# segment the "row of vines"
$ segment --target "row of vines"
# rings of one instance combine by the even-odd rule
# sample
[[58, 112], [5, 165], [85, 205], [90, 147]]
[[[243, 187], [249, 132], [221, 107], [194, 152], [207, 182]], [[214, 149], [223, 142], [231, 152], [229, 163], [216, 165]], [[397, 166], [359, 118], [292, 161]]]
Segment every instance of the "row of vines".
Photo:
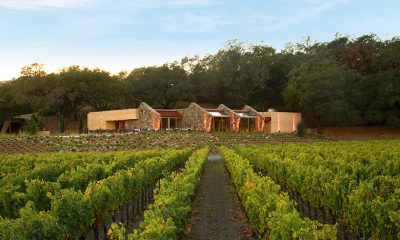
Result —
[[124, 204], [140, 195], [147, 186], [153, 184], [161, 177], [186, 161], [193, 152], [189, 147], [181, 150], [172, 149], [161, 151], [157, 150], [143, 151], [131, 151], [104, 153], [60, 153], [9, 155], [0, 155], [0, 239], [59, 239], [78, 238], [85, 235], [95, 222], [108, 218], [115, 211]]
[[351, 232], [356, 238], [371, 239], [400, 239], [400, 140], [386, 140], [384, 141], [370, 141], [288, 144], [282, 145], [272, 145], [261, 147], [254, 146], [250, 147], [237, 147], [236, 151], [252, 164], [289, 190], [297, 192], [314, 207], [323, 209], [336, 217], [338, 223], [347, 226]]
[[112, 239], [125, 240], [123, 239], [136, 240], [152, 240], [179, 239], [186, 226], [191, 208], [191, 200], [200, 181], [202, 170], [205, 164], [210, 149], [206, 147], [195, 152], [186, 163], [184, 169], [179, 172], [175, 172], [160, 180], [160, 189], [155, 189], [154, 203], [150, 205], [144, 213], [144, 218], [141, 222], [139, 228], [130, 233], [127, 232], [125, 228], [114, 224], [108, 236]]
[[288, 194], [282, 192], [279, 186], [268, 176], [263, 177], [257, 174], [247, 159], [243, 158], [232, 150], [222, 146], [221, 152], [227, 167], [248, 217], [251, 226], [261, 239], [336, 239], [336, 225], [326, 225], [306, 218], [302, 218], [299, 213], [294, 207], [295, 203], [289, 199]]

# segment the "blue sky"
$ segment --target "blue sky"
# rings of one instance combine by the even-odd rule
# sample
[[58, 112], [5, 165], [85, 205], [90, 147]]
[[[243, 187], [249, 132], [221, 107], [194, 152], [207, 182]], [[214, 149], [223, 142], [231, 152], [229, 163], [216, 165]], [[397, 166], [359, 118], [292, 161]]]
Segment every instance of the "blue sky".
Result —
[[0, 81], [18, 77], [21, 67], [36, 62], [45, 64], [45, 69], [50, 72], [75, 64], [92, 68], [99, 67], [113, 73], [143, 66], [160, 65], [169, 61], [179, 60], [188, 55], [214, 53], [229, 40], [236, 39], [249, 43], [265, 43], [279, 50], [288, 42], [300, 42], [308, 36], [317, 41], [327, 41], [333, 39], [336, 32], [356, 36], [375, 32], [380, 38], [385, 39], [400, 35], [400, 0], [255, 0], [251, 1], [223, 0], [118, 0], [111, 1], [101, 0], [0, 0]]

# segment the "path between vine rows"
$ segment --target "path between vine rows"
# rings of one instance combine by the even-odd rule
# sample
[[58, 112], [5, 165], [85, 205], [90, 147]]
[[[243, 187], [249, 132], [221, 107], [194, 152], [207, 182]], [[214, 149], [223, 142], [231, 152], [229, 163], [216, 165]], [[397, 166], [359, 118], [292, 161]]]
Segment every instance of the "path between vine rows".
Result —
[[251, 236], [251, 231], [248, 225], [246, 216], [244, 212], [230, 177], [220, 156], [210, 156], [206, 164], [197, 193], [193, 202], [191, 216], [186, 230], [183, 237], [184, 240], [204, 240], [227, 239], [231, 240], [246, 239], [253, 239]]

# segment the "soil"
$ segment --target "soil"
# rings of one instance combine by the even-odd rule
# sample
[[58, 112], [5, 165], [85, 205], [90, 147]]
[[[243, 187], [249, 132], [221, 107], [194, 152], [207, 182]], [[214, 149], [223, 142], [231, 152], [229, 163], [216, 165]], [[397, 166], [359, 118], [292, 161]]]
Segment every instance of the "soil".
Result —
[[[223, 146], [232, 147], [238, 144], [245, 145], [256, 144], [254, 145], [276, 144], [290, 142], [308, 142], [336, 140], [359, 140], [400, 138], [400, 127], [374, 126], [369, 127], [327, 127], [322, 130], [323, 136], [312, 134], [301, 138], [294, 134], [240, 133], [209, 133], [194, 131], [161, 131], [118, 133], [86, 134], [80, 135], [22, 137], [18, 135], [7, 135], [4, 137], [0, 136], [0, 153], [17, 153], [40, 152], [73, 152], [96, 151], [137, 150], [160, 148], [164, 149], [169, 148], [182, 148], [188, 146], [195, 148], [200, 148], [207, 145], [212, 147], [213, 154], [218, 152], [214, 150], [219, 146]], [[316, 132], [315, 128], [310, 131]]]
[[14, 139], [0, 139], [0, 153], [23, 153], [42, 152], [47, 152], [51, 150], [44, 144], [31, 139], [16, 138]]
[[327, 127], [322, 130], [323, 136], [334, 138], [340, 140], [362, 140], [379, 139], [400, 138], [400, 127], [375, 126], [364, 126], [362, 127]]
[[204, 172], [194, 201], [192, 207], [191, 215], [188, 226], [184, 234], [183, 239], [204, 240], [227, 239], [231, 240], [244, 239], [253, 239], [251, 235], [251, 231], [247, 223], [247, 219], [235, 190], [234, 186], [222, 161], [220, 156], [210, 156], [205, 166]]
[[164, 149], [169, 148], [180, 148], [187, 147], [200, 148], [207, 145], [212, 147], [214, 153], [216, 153], [215, 149], [219, 146], [223, 145], [228, 147], [232, 147], [237, 144], [247, 145], [252, 144], [260, 145], [281, 143], [288, 142], [305, 142], [327, 140], [318, 136], [308, 136], [304, 138], [300, 138], [294, 134], [277, 134], [255, 133], [209, 133], [190, 131], [160, 131], [156, 132], [114, 133], [90, 134], [58, 136], [46, 136], [24, 137], [12, 136], [0, 137], [0, 153], [20, 153], [49, 151], [54, 152], [73, 152], [96, 151], [137, 150], [160, 148]]

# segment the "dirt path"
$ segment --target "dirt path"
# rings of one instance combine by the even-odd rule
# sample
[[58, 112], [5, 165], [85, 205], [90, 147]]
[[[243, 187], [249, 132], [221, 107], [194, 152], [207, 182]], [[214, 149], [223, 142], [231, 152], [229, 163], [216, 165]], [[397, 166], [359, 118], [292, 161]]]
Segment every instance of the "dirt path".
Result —
[[251, 239], [251, 232], [248, 226], [246, 217], [241, 207], [240, 202], [235, 192], [234, 186], [220, 157], [210, 157], [206, 164], [199, 188], [193, 204], [192, 211], [187, 230], [185, 232], [183, 239], [205, 240], [226, 239], [232, 240], [243, 239]]

